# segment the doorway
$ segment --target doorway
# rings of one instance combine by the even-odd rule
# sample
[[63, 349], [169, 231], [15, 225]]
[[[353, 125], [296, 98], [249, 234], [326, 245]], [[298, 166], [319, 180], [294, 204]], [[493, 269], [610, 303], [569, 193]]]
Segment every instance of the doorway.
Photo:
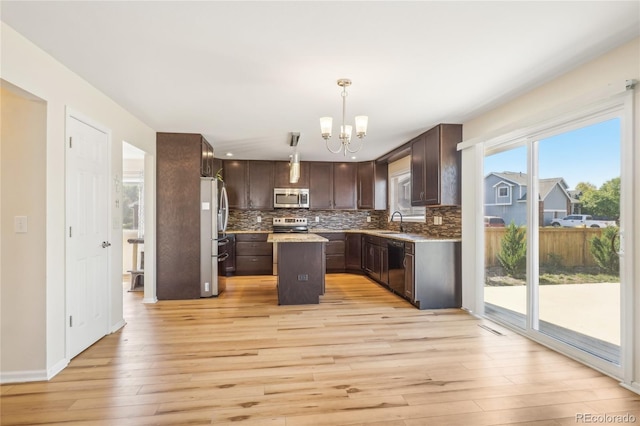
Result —
[[123, 287], [125, 291], [144, 291], [145, 252], [144, 247], [144, 222], [145, 211], [144, 198], [145, 174], [144, 163], [145, 152], [126, 142], [123, 142], [122, 154], [123, 160], [121, 210], [122, 208], [123, 256]]
[[[621, 148], [623, 144], [621, 112], [611, 112], [603, 115], [501, 144], [485, 147], [484, 166], [485, 262], [484, 309], [488, 317], [516, 328], [551, 346], [578, 357], [589, 359], [614, 375], [620, 376], [622, 357], [622, 327], [621, 294], [625, 277], [621, 272], [619, 254], [620, 230], [624, 229], [625, 219], [622, 209], [621, 188], [623, 177]], [[562, 221], [569, 216], [581, 219]], [[501, 221], [488, 221], [487, 218], [501, 218]]]

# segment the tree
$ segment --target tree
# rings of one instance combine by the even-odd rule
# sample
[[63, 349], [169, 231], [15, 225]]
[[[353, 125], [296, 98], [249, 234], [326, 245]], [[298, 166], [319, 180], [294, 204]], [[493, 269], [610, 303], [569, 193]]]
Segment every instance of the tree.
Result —
[[512, 219], [506, 230], [505, 234], [502, 239], [500, 252], [497, 255], [498, 260], [509, 276], [516, 276], [519, 272], [523, 271], [526, 264], [526, 232], [524, 228], [519, 228]]
[[616, 219], [620, 217], [620, 178], [617, 177], [603, 183], [599, 189], [594, 185], [590, 183], [582, 182], [576, 185], [576, 189], [579, 193], [579, 199], [581, 203], [583, 214], [589, 214], [595, 216], [604, 216]]

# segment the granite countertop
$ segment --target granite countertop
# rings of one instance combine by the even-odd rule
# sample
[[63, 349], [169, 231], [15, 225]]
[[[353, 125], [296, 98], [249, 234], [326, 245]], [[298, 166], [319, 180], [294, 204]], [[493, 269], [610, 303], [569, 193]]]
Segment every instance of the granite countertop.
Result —
[[[310, 234], [319, 233], [358, 233], [370, 235], [404, 241], [417, 243], [440, 242], [460, 242], [461, 238], [436, 238], [418, 234], [402, 233], [395, 231], [379, 229], [356, 229], [340, 230], [332, 229], [312, 228], [310, 230]], [[271, 234], [273, 232], [269, 230], [228, 230], [227, 233], [230, 234], [263, 233]], [[308, 234], [273, 234], [278, 235], [290, 236], [288, 241], [293, 241], [294, 238], [303, 239], [299, 236], [310, 235]], [[267, 241], [271, 242], [271, 238]]]
[[318, 243], [327, 242], [328, 239], [312, 233], [270, 233], [267, 242], [274, 243], [301, 242], [309, 242]]

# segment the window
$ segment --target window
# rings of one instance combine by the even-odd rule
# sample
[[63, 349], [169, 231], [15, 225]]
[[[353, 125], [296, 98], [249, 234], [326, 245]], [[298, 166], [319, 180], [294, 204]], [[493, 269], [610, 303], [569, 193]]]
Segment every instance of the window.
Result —
[[[390, 212], [399, 211], [402, 215], [404, 221], [425, 222], [425, 207], [419, 207], [411, 206], [411, 179], [410, 156], [408, 156], [389, 164], [389, 200]], [[399, 220], [398, 216], [393, 220]]]
[[501, 187], [499, 188], [498, 189], [498, 193], [499, 197], [507, 197], [509, 196], [508, 191], [509, 188], [507, 187]]
[[122, 187], [123, 189], [122, 203], [123, 227], [124, 230], [138, 230], [142, 235], [143, 227], [143, 216], [144, 212], [143, 203], [143, 180], [142, 173], [130, 172], [124, 174]]

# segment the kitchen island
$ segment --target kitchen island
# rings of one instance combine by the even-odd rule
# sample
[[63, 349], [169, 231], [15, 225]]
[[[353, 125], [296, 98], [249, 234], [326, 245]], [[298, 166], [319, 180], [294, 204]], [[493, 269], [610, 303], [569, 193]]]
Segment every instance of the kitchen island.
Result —
[[277, 252], [277, 281], [278, 305], [318, 304], [320, 295], [324, 294], [326, 265], [325, 256], [325, 244], [328, 240], [320, 235], [303, 233], [299, 234], [293, 233], [276, 234], [269, 234], [267, 241], [274, 244], [274, 248]]

